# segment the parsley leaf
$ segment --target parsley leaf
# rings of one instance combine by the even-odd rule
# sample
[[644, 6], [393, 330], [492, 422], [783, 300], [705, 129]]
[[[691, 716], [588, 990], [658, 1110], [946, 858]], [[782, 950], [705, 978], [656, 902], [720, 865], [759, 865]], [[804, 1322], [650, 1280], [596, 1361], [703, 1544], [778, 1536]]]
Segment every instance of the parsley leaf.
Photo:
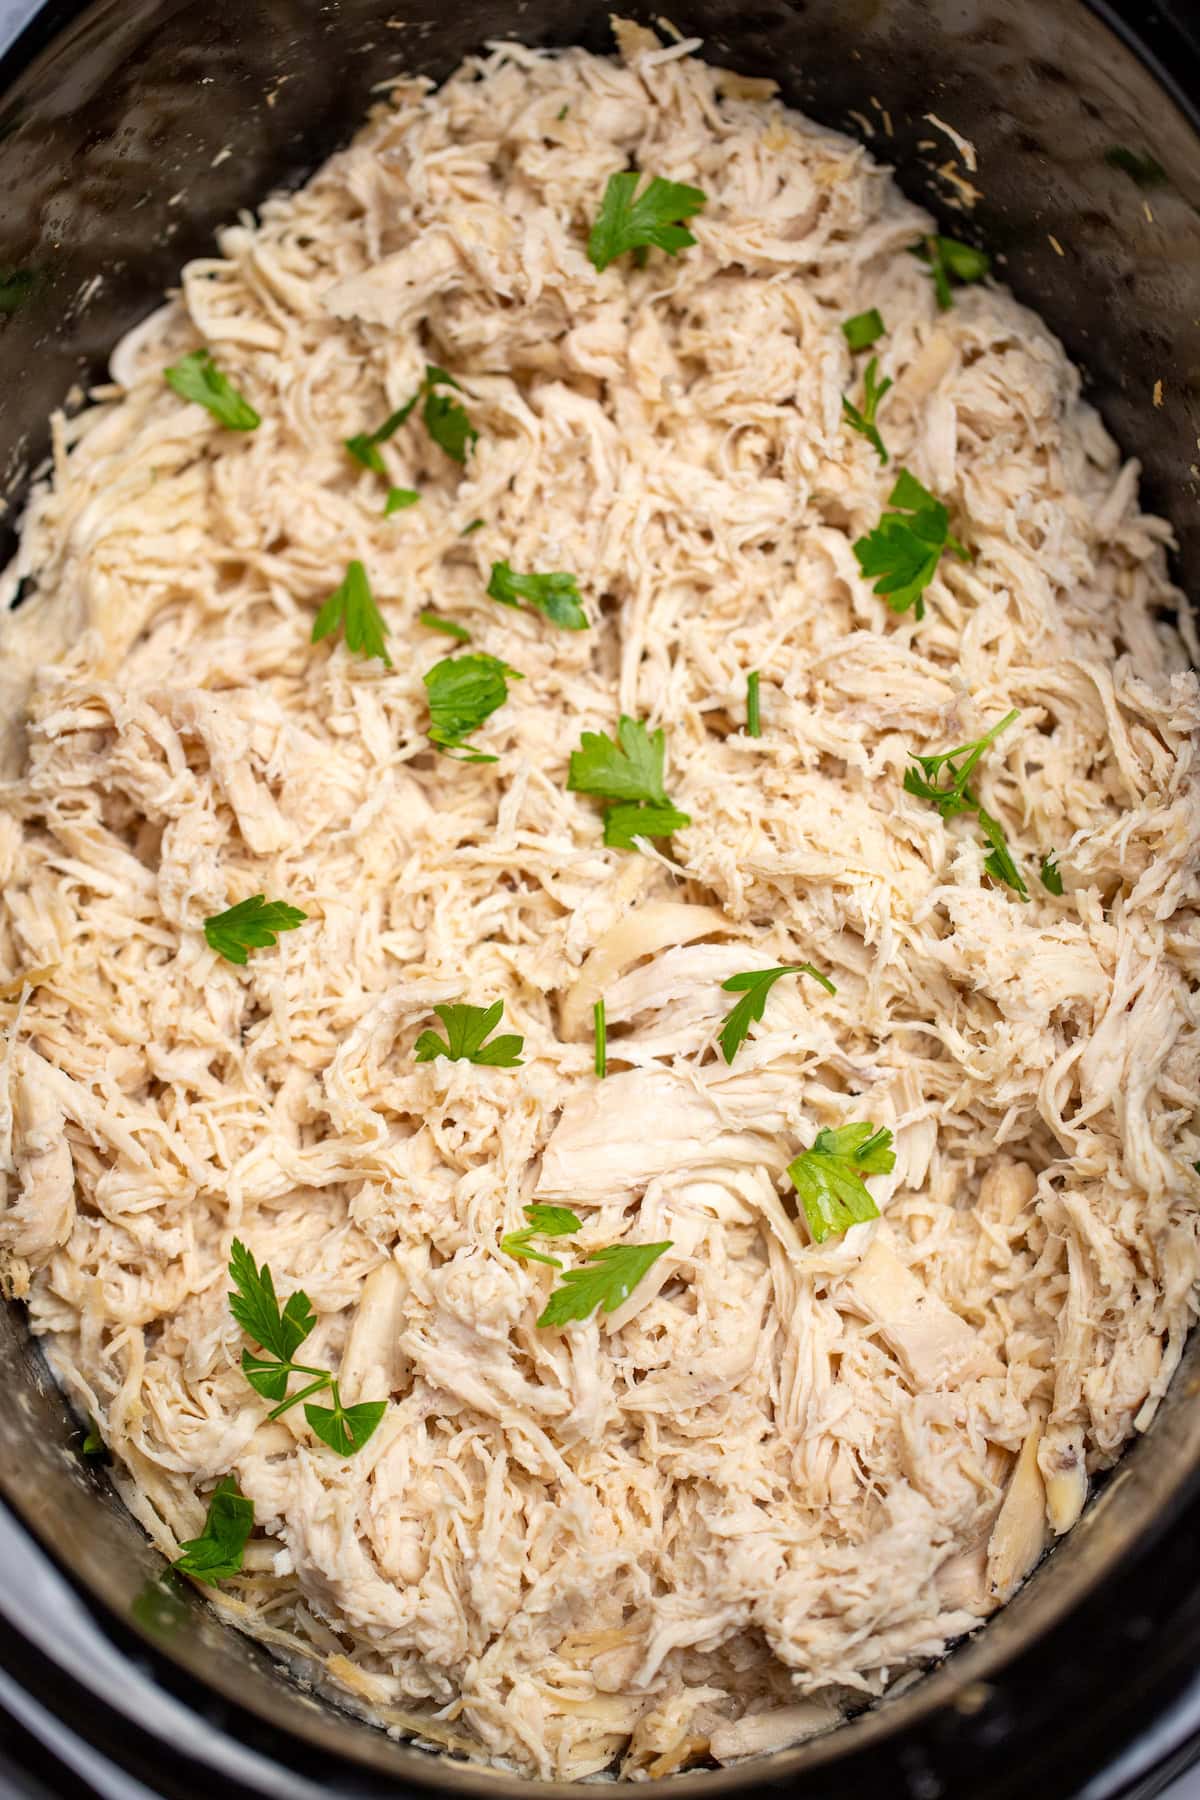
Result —
[[648, 1244], [621, 1244], [589, 1252], [584, 1265], [564, 1271], [561, 1285], [553, 1290], [537, 1323], [538, 1327], [561, 1326], [573, 1320], [587, 1319], [598, 1307], [608, 1314], [622, 1304], [636, 1285], [664, 1252], [672, 1247], [671, 1241]]
[[379, 658], [390, 669], [392, 664], [384, 642], [388, 629], [374, 601], [364, 566], [359, 560], [350, 561], [346, 577], [322, 605], [312, 626], [311, 641], [316, 643], [342, 625], [347, 646], [351, 651], [364, 653], [368, 658]]
[[606, 847], [637, 851], [636, 838], [666, 837], [690, 825], [692, 818], [669, 802], [621, 803], [608, 808], [604, 814], [604, 843]]
[[679, 222], [699, 212], [706, 204], [706, 195], [697, 187], [653, 177], [636, 201], [634, 197], [641, 175], [634, 170], [609, 176], [599, 212], [588, 239], [587, 256], [599, 272], [625, 252], [655, 246], [673, 255], [697, 242], [693, 235]]
[[278, 933], [296, 928], [307, 920], [307, 913], [281, 901], [267, 902], [262, 894], [256, 894], [238, 903], [220, 914], [207, 917], [203, 926], [205, 938], [210, 948], [227, 960], [245, 966], [249, 948], [275, 947]]
[[[272, 1420], [315, 1393], [328, 1391], [333, 1407], [305, 1406], [305, 1416], [315, 1435], [342, 1456], [348, 1456], [365, 1443], [386, 1412], [386, 1401], [367, 1402], [343, 1408], [338, 1381], [328, 1370], [295, 1362], [295, 1352], [315, 1328], [316, 1318], [307, 1294], [298, 1289], [280, 1310], [271, 1272], [265, 1261], [260, 1268], [244, 1244], [234, 1238], [228, 1270], [235, 1289], [229, 1295], [230, 1310], [239, 1326], [270, 1355], [260, 1356], [244, 1348], [241, 1367], [248, 1382], [260, 1396], [278, 1402], [269, 1415]], [[290, 1396], [287, 1391], [292, 1375], [308, 1376], [308, 1383]]]
[[912, 248], [912, 253], [929, 263], [939, 309], [948, 311], [953, 305], [951, 281], [967, 284], [981, 281], [990, 271], [990, 258], [985, 252], [954, 238], [938, 235], [929, 235]]
[[1062, 875], [1058, 866], [1055, 852], [1052, 851], [1043, 856], [1040, 871], [1040, 878], [1044, 887], [1053, 895], [1061, 896], [1064, 891]]
[[582, 732], [580, 749], [570, 755], [567, 789], [621, 802], [604, 813], [604, 842], [608, 847], [636, 850], [635, 837], [666, 836], [691, 824], [690, 816], [674, 807], [663, 790], [665, 742], [663, 729], [650, 733], [642, 722], [621, 714], [616, 741], [604, 733]]
[[253, 430], [261, 424], [260, 415], [217, 367], [209, 349], [198, 349], [187, 354], [163, 371], [165, 380], [180, 397], [203, 405], [225, 428], [241, 431]]
[[95, 1458], [106, 1459], [108, 1455], [108, 1448], [95, 1423], [89, 1415], [88, 1420], [88, 1428], [81, 1446], [81, 1455], [86, 1458]]
[[[396, 411], [373, 433], [360, 433], [343, 440], [349, 454], [370, 471], [382, 477], [387, 478], [387, 470], [378, 446], [390, 438], [409, 416], [420, 394]], [[384, 509], [384, 515], [389, 516], [416, 503], [420, 497], [416, 490], [390, 486]]]
[[787, 1172], [798, 1193], [812, 1239], [818, 1244], [853, 1225], [879, 1216], [878, 1209], [861, 1176], [868, 1174], [891, 1172], [895, 1162], [891, 1130], [866, 1123], [852, 1123], [834, 1130], [820, 1129], [812, 1146], [789, 1164]]
[[850, 402], [845, 395], [842, 400], [843, 412], [851, 427], [866, 437], [876, 451], [882, 464], [886, 464], [889, 459], [888, 454], [875, 421], [877, 405], [893, 384], [889, 377], [877, 382], [877, 358], [873, 356], [869, 361], [864, 372], [864, 398], [861, 410]]
[[[1012, 709], [982, 737], [948, 751], [924, 756], [911, 753], [922, 773], [910, 768], [905, 774], [903, 784], [906, 791], [935, 805], [946, 820], [959, 813], [978, 810], [978, 802], [967, 785], [974, 770], [991, 744], [1019, 717], [1018, 709]], [[949, 775], [949, 780], [933, 779], [942, 776], [944, 770]]]
[[602, 997], [594, 1003], [593, 1010], [594, 1036], [594, 1067], [596, 1076], [602, 1079], [606, 1077], [607, 1069], [607, 1046], [605, 1001]]
[[980, 805], [977, 812], [979, 826], [990, 847], [988, 854], [984, 858], [984, 867], [994, 880], [1009, 886], [1016, 892], [1022, 901], [1029, 901], [1028, 890], [1008, 846], [1001, 824]]
[[884, 333], [886, 328], [881, 315], [877, 309], [873, 308], [843, 320], [841, 328], [851, 351], [856, 352], [869, 347]]
[[582, 1224], [574, 1212], [567, 1208], [535, 1203], [522, 1208], [530, 1223], [524, 1228], [505, 1234], [500, 1241], [500, 1250], [522, 1261], [533, 1261], [557, 1268], [563, 1267], [558, 1259], [529, 1247], [531, 1239], [537, 1235], [554, 1237], [571, 1235], [582, 1229]]
[[361, 433], [344, 440], [346, 450], [366, 468], [382, 476], [386, 476], [386, 469], [377, 446], [391, 438], [400, 426], [404, 424], [415, 406], [419, 394], [392, 413], [378, 429], [371, 433]]
[[749, 674], [747, 680], [747, 696], [746, 735], [756, 738], [761, 737], [760, 700], [760, 673], [756, 670]]
[[1020, 716], [1014, 708], [981, 738], [949, 751], [927, 756], [912, 754], [919, 767], [906, 770], [903, 783], [906, 791], [935, 805], [945, 821], [961, 813], [974, 812], [990, 849], [984, 860], [984, 867], [993, 878], [1012, 887], [1024, 902], [1029, 898], [1025, 883], [1008, 848], [1002, 827], [982, 806], [968, 784], [975, 768], [988, 748], [1003, 731]]
[[[382, 475], [386, 473], [381, 457], [375, 446], [393, 434], [409, 417], [419, 402], [423, 402], [421, 417], [430, 436], [455, 462], [465, 463], [467, 452], [478, 440], [478, 431], [474, 428], [464, 407], [449, 395], [437, 391], [443, 386], [462, 392], [460, 384], [441, 367], [427, 364], [424, 376], [416, 393], [373, 434], [363, 434], [345, 441], [347, 450], [367, 467]], [[413, 501], [407, 499], [394, 505], [390, 496], [385, 512], [398, 511], [398, 505], [411, 505]], [[393, 490], [393, 493], [406, 493], [411, 490]]]
[[465, 463], [468, 451], [478, 440], [478, 431], [474, 428], [464, 407], [450, 395], [438, 392], [438, 388], [447, 386], [461, 393], [460, 384], [444, 370], [435, 365], [427, 365], [422, 387], [409, 406], [423, 395], [422, 419], [430, 436], [452, 459], [461, 464]]
[[315, 1435], [338, 1455], [348, 1457], [365, 1444], [380, 1422], [386, 1411], [387, 1401], [363, 1402], [343, 1408], [337, 1382], [331, 1379], [329, 1385], [333, 1405], [329, 1408], [306, 1402], [304, 1409], [305, 1417]]
[[240, 1240], [235, 1238], [231, 1246], [229, 1272], [235, 1290], [229, 1294], [230, 1312], [249, 1337], [281, 1361], [290, 1362], [295, 1352], [313, 1330], [317, 1320], [309, 1298], [303, 1290], [296, 1290], [280, 1310], [269, 1265], [257, 1266], [252, 1254]]
[[728, 1015], [719, 1039], [725, 1061], [731, 1063], [734, 1055], [748, 1034], [751, 1023], [763, 1019], [766, 1000], [771, 989], [778, 980], [789, 973], [805, 973], [814, 978], [832, 995], [837, 991], [833, 983], [810, 963], [787, 965], [765, 970], [739, 973], [722, 982], [722, 990], [730, 992], [744, 991], [744, 997], [736, 1003]]
[[554, 623], [566, 629], [577, 630], [588, 628], [589, 621], [584, 611], [576, 577], [563, 572], [516, 574], [505, 560], [493, 563], [487, 589], [488, 596], [503, 604], [518, 607], [522, 599], [541, 611]]
[[485, 1040], [502, 1017], [504, 1003], [499, 999], [486, 1009], [463, 1003], [436, 1005], [433, 1009], [443, 1023], [448, 1037], [443, 1039], [432, 1029], [425, 1029], [416, 1040], [415, 1057], [418, 1062], [429, 1062], [442, 1055], [450, 1060], [466, 1060], [481, 1066], [504, 1067], [523, 1067], [520, 1055], [525, 1039], [516, 1033], [502, 1035], [485, 1044]]
[[498, 759], [492, 754], [471, 750], [463, 744], [464, 738], [479, 727], [508, 697], [507, 678], [522, 679], [520, 673], [487, 653], [473, 652], [444, 658], [424, 675], [431, 720], [429, 735], [431, 742], [445, 753], [461, 752], [461, 760], [477, 763], [493, 763]]
[[462, 642], [471, 642], [471, 632], [455, 620], [445, 617], [430, 609], [425, 609], [419, 615], [419, 621], [426, 626]]
[[1162, 185], [1168, 181], [1167, 172], [1157, 159], [1145, 152], [1136, 152], [1124, 146], [1114, 144], [1105, 151], [1104, 160], [1109, 166], [1125, 173], [1141, 188], [1151, 188]]
[[963, 561], [970, 561], [970, 552], [948, 531], [949, 513], [907, 469], [901, 469], [888, 499], [890, 510], [884, 512], [876, 529], [854, 542], [853, 549], [865, 579], [876, 578], [873, 591], [885, 598], [888, 607], [899, 614], [915, 604], [915, 618], [924, 618], [923, 594], [934, 574], [944, 550], [949, 549]]
[[210, 1498], [203, 1530], [199, 1536], [182, 1544], [172, 1567], [206, 1584], [213, 1584], [237, 1574], [242, 1569], [245, 1545], [255, 1522], [253, 1503], [242, 1495], [234, 1478], [226, 1477], [218, 1483]]
[[567, 789], [615, 800], [668, 802], [663, 785], [665, 738], [661, 727], [651, 734], [644, 724], [625, 715], [620, 715], [616, 741], [604, 733], [584, 731], [581, 735], [581, 748], [570, 755]]

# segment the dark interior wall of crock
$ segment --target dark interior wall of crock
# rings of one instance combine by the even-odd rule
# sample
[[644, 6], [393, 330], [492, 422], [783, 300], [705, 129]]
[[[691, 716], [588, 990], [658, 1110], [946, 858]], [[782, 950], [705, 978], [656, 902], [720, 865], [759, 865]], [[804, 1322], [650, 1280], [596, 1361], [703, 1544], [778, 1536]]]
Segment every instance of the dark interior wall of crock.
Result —
[[[677, 28], [705, 39], [706, 54], [748, 73], [776, 76], [788, 97], [824, 121], [863, 135], [957, 235], [972, 235], [1000, 255], [999, 272], [1049, 320], [1087, 371], [1091, 392], [1124, 447], [1144, 460], [1150, 501], [1172, 518], [1181, 539], [1180, 576], [1200, 591], [1200, 448], [1200, 159], [1182, 114], [1079, 0], [689, 0], [670, 9]], [[350, 132], [385, 76], [410, 70], [439, 78], [490, 37], [516, 34], [528, 41], [609, 47], [608, 0], [242, 0], [54, 0], [0, 69], [0, 151], [0, 470], [16, 503], [29, 465], [45, 449], [45, 416], [77, 382], [100, 374], [110, 344], [170, 283], [184, 258], [209, 246], [213, 229], [276, 185], [296, 182]], [[955, 209], [949, 144], [924, 116], [932, 111], [968, 135], [978, 148], [980, 201], [968, 215]], [[1185, 6], [1167, 73], [1200, 103], [1200, 55], [1189, 70]], [[1147, 187], [1105, 159], [1114, 146], [1152, 157], [1166, 175]], [[68, 21], [66, 34], [30, 64], [30, 45]], [[621, 10], [648, 21], [656, 8], [631, 0]]]

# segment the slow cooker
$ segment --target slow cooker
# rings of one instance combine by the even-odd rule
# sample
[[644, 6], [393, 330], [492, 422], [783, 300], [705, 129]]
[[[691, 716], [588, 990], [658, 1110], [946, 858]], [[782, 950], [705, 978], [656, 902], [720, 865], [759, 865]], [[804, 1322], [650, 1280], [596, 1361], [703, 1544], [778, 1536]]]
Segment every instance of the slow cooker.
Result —
[[[865, 141], [950, 231], [987, 245], [1003, 279], [1059, 333], [1122, 449], [1142, 460], [1146, 503], [1174, 523], [1176, 580], [1194, 594], [1200, 580], [1200, 5], [1071, 0], [677, 0], [669, 21], [724, 66], [777, 79], [787, 101]], [[0, 451], [9, 542], [25, 484], [45, 452], [48, 412], [80, 403], [117, 336], [155, 305], [185, 259], [208, 250], [214, 229], [276, 187], [297, 184], [354, 130], [380, 83], [404, 72], [440, 78], [489, 38], [611, 48], [607, 4], [580, 0], [91, 0], [48, 0], [0, 61]], [[1200, 1741], [1200, 1343], [1194, 1338], [1154, 1423], [1096, 1492], [1085, 1515], [1004, 1611], [943, 1661], [830, 1735], [743, 1765], [668, 1777], [681, 1797], [784, 1788], [798, 1796], [869, 1795], [994, 1800], [1034, 1790], [1043, 1798], [1157, 1793]], [[28, 1721], [59, 1719], [99, 1757], [164, 1796], [279, 1794], [475, 1793], [527, 1799], [531, 1783], [395, 1741], [323, 1700], [171, 1578], [98, 1466], [81, 1458], [82, 1432], [50, 1378], [17, 1305], [0, 1306], [0, 1699], [23, 1700]], [[943, 126], [972, 141], [979, 161], [968, 199]], [[655, 8], [629, 0], [620, 10], [650, 24]]]

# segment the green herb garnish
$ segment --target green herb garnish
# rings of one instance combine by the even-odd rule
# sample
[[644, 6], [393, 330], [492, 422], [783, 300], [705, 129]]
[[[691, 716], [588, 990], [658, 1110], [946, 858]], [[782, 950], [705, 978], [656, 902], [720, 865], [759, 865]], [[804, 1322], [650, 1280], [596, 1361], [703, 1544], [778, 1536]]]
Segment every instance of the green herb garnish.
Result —
[[889, 377], [877, 382], [877, 358], [873, 356], [869, 361], [864, 372], [864, 396], [861, 411], [844, 395], [842, 401], [843, 413], [851, 427], [866, 437], [876, 451], [882, 464], [887, 464], [889, 457], [876, 423], [876, 408], [893, 384]]
[[691, 817], [669, 803], [621, 803], [605, 810], [603, 841], [606, 847], [635, 851], [639, 850], [637, 840], [667, 837], [691, 824]]
[[420, 611], [419, 621], [426, 626], [462, 642], [470, 642], [472, 635], [468, 629], [453, 619], [445, 617], [430, 609]]
[[913, 606], [917, 620], [924, 618], [923, 594], [932, 579], [944, 550], [949, 550], [961, 560], [970, 561], [970, 553], [949, 531], [949, 513], [907, 469], [900, 470], [889, 497], [889, 510], [884, 512], [876, 529], [854, 542], [853, 549], [865, 579], [875, 578], [873, 591], [885, 598], [888, 607], [899, 614]]
[[391, 516], [416, 504], [420, 498], [419, 491], [394, 486], [389, 488], [384, 510], [384, 516]]
[[761, 738], [760, 699], [760, 671], [752, 671], [747, 678], [747, 695], [746, 732], [749, 737]]
[[975, 769], [985, 752], [1001, 733], [1020, 716], [1014, 708], [981, 738], [946, 752], [923, 756], [911, 753], [918, 768], [907, 769], [902, 783], [906, 791], [935, 805], [945, 821], [964, 813], [974, 813], [990, 848], [983, 865], [993, 878], [1012, 887], [1022, 900], [1029, 900], [1027, 889], [1008, 847], [1002, 828], [997, 820], [984, 810], [968, 784]]
[[461, 393], [460, 384], [446, 371], [435, 365], [426, 365], [425, 373], [418, 391], [374, 433], [346, 439], [346, 448], [365, 466], [382, 475], [386, 471], [376, 446], [390, 436], [406, 422], [419, 402], [423, 402], [421, 416], [429, 435], [454, 461], [465, 463], [467, 452], [478, 440], [478, 431], [474, 428], [464, 407], [449, 395], [437, 391], [447, 386]]
[[[305, 1418], [316, 1437], [345, 1458], [367, 1442], [386, 1412], [386, 1400], [343, 1407], [338, 1382], [328, 1370], [296, 1363], [295, 1352], [315, 1327], [316, 1318], [307, 1294], [297, 1289], [280, 1310], [271, 1272], [266, 1262], [258, 1268], [250, 1251], [236, 1238], [231, 1247], [229, 1273], [235, 1289], [229, 1296], [230, 1311], [245, 1333], [267, 1353], [265, 1357], [243, 1349], [241, 1370], [259, 1396], [279, 1402], [268, 1415], [272, 1420], [315, 1393], [328, 1391], [333, 1404], [329, 1408], [305, 1403]], [[293, 1374], [309, 1378], [301, 1389], [289, 1396], [287, 1389]]]
[[570, 754], [568, 790], [597, 796], [620, 803], [609, 807], [604, 816], [604, 841], [609, 847], [636, 849], [635, 837], [665, 836], [690, 824], [690, 816], [676, 809], [663, 790], [665, 742], [662, 728], [650, 733], [643, 723], [621, 714], [616, 741], [604, 733], [582, 732], [580, 749]]
[[253, 1503], [241, 1494], [236, 1481], [230, 1476], [219, 1481], [210, 1498], [203, 1530], [199, 1536], [180, 1545], [180, 1553], [171, 1566], [177, 1571], [191, 1575], [203, 1583], [211, 1585], [235, 1575], [242, 1569], [245, 1545], [255, 1522]]
[[536, 1324], [540, 1327], [562, 1326], [571, 1321], [587, 1319], [598, 1307], [606, 1313], [612, 1312], [626, 1300], [633, 1289], [663, 1253], [672, 1247], [671, 1240], [657, 1243], [618, 1245], [589, 1252], [583, 1265], [563, 1272], [561, 1285], [553, 1290]]
[[424, 675], [431, 720], [429, 738], [439, 750], [470, 763], [494, 763], [498, 758], [489, 753], [472, 750], [464, 744], [464, 739], [481, 725], [508, 697], [507, 679], [523, 679], [519, 672], [487, 653], [473, 652], [443, 659]]
[[834, 1130], [820, 1129], [812, 1146], [789, 1164], [787, 1173], [799, 1195], [812, 1240], [818, 1244], [853, 1225], [879, 1216], [878, 1209], [863, 1180], [863, 1175], [890, 1172], [895, 1164], [891, 1130], [866, 1123], [852, 1123]]
[[1040, 878], [1043, 885], [1054, 896], [1062, 896], [1064, 890], [1062, 876], [1056, 860], [1056, 853], [1052, 851], [1043, 856], [1040, 871]]
[[486, 1008], [463, 1003], [436, 1005], [433, 1009], [442, 1021], [447, 1034], [444, 1040], [432, 1029], [425, 1029], [417, 1039], [414, 1054], [417, 1062], [428, 1062], [442, 1056], [450, 1060], [466, 1060], [479, 1066], [515, 1068], [523, 1066], [520, 1055], [524, 1042], [523, 1036], [515, 1034], [500, 1035], [489, 1043], [484, 1042], [501, 1018], [505, 1006], [501, 999]]
[[981, 281], [990, 271], [990, 258], [986, 253], [957, 239], [931, 234], [912, 247], [912, 253], [929, 263], [939, 309], [948, 311], [953, 305], [952, 282], [967, 284]]
[[201, 404], [226, 428], [241, 431], [256, 429], [261, 423], [260, 415], [217, 367], [209, 349], [199, 349], [189, 353], [163, 371], [165, 380], [181, 398]]
[[518, 608], [522, 600], [541, 611], [554, 623], [566, 629], [576, 630], [588, 628], [589, 622], [583, 607], [576, 577], [568, 573], [558, 572], [519, 574], [514, 572], [506, 561], [493, 563], [487, 589], [488, 596], [503, 604]]
[[877, 309], [873, 308], [848, 318], [842, 322], [842, 329], [851, 352], [857, 352], [869, 347], [885, 332], [885, 325], [881, 315]]
[[1141, 188], [1151, 188], [1166, 184], [1168, 177], [1165, 169], [1151, 154], [1144, 152], [1136, 152], [1124, 146], [1114, 144], [1105, 151], [1104, 160], [1109, 166], [1125, 173]]
[[522, 1261], [533, 1261], [559, 1269], [563, 1266], [559, 1259], [529, 1247], [532, 1238], [539, 1235], [553, 1237], [572, 1235], [582, 1229], [582, 1224], [574, 1212], [567, 1208], [533, 1203], [522, 1208], [530, 1223], [524, 1228], [505, 1234], [500, 1241], [500, 1250]]
[[392, 664], [384, 641], [388, 628], [379, 611], [371, 591], [364, 565], [355, 559], [349, 563], [346, 577], [322, 605], [312, 626], [311, 641], [315, 644], [342, 625], [347, 648], [370, 658], [378, 658], [390, 669]]
[[596, 1076], [602, 1079], [606, 1077], [607, 1065], [606, 1011], [603, 996], [594, 1003], [593, 1010], [594, 1032], [594, 1067]]
[[731, 1063], [736, 1052], [748, 1034], [751, 1023], [762, 1019], [768, 994], [776, 982], [787, 974], [804, 973], [815, 979], [831, 994], [836, 994], [836, 988], [830, 979], [808, 962], [795, 965], [786, 965], [759, 971], [749, 971], [733, 975], [721, 984], [724, 992], [744, 992], [744, 997], [736, 1003], [728, 1015], [719, 1039], [725, 1062]]
[[478, 431], [474, 428], [464, 407], [449, 395], [437, 391], [440, 387], [449, 386], [458, 392], [462, 391], [459, 383], [444, 370], [434, 365], [427, 365], [424, 382], [412, 404], [424, 393], [422, 419], [430, 436], [452, 459], [461, 464], [465, 463], [467, 454], [478, 440]]
[[654, 177], [635, 200], [634, 196], [641, 176], [635, 170], [610, 175], [598, 215], [590, 233], [587, 250], [589, 260], [599, 272], [616, 258], [633, 249], [643, 256], [647, 248], [653, 245], [673, 255], [697, 241], [681, 222], [697, 213], [706, 205], [706, 195], [695, 187]]
[[209, 947], [226, 960], [245, 966], [249, 949], [276, 946], [278, 933], [294, 929], [305, 922], [308, 914], [282, 901], [267, 902], [263, 894], [257, 894], [238, 903], [220, 914], [204, 919], [204, 934]]
[[415, 400], [394, 411], [377, 430], [371, 433], [360, 433], [344, 440], [345, 449], [363, 466], [372, 472], [386, 478], [387, 470], [378, 447], [382, 442], [389, 440], [407, 419], [412, 410]]
[[485, 522], [482, 518], [476, 518], [464, 526], [460, 534], [462, 536], [471, 535], [483, 526]]

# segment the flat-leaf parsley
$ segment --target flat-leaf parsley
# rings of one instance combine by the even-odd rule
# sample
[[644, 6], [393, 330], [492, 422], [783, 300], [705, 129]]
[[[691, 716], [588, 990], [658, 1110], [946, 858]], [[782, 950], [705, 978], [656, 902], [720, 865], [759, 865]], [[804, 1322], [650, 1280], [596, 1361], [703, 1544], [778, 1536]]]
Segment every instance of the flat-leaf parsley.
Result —
[[906, 469], [900, 470], [889, 497], [889, 510], [884, 512], [876, 529], [854, 542], [853, 549], [864, 578], [875, 581], [873, 591], [884, 598], [889, 608], [898, 613], [914, 607], [917, 620], [924, 618], [923, 594], [932, 579], [944, 550], [948, 549], [963, 561], [970, 561], [970, 553], [949, 531], [949, 511]]
[[201, 404], [226, 428], [241, 431], [254, 430], [261, 422], [260, 415], [219, 369], [208, 349], [198, 349], [185, 355], [176, 363], [163, 370], [165, 380], [181, 398]]
[[563, 572], [532, 573], [522, 574], [514, 572], [506, 561], [493, 563], [487, 589], [489, 597], [507, 606], [518, 607], [523, 600], [540, 611], [555, 624], [565, 629], [578, 630], [588, 628], [589, 621], [583, 607], [576, 576]]
[[878, 1217], [878, 1209], [863, 1180], [863, 1175], [890, 1172], [895, 1164], [891, 1130], [868, 1123], [851, 1123], [836, 1129], [820, 1129], [812, 1146], [789, 1164], [787, 1172], [799, 1196], [811, 1236], [816, 1244], [845, 1231], [849, 1226]]
[[498, 1000], [486, 1009], [465, 1003], [438, 1004], [433, 1009], [442, 1021], [447, 1033], [445, 1040], [432, 1029], [423, 1030], [415, 1043], [415, 1060], [425, 1063], [441, 1056], [451, 1060], [465, 1060], [484, 1067], [523, 1067], [520, 1055], [525, 1040], [518, 1034], [505, 1034], [484, 1042], [503, 1014], [504, 1001]]
[[370, 658], [379, 658], [389, 669], [392, 665], [384, 640], [388, 630], [375, 602], [364, 566], [359, 560], [349, 562], [346, 577], [322, 605], [312, 626], [311, 641], [317, 643], [341, 626], [347, 647]]
[[724, 992], [742, 992], [743, 996], [730, 1011], [720, 1034], [719, 1040], [725, 1061], [731, 1063], [737, 1050], [747, 1037], [751, 1023], [762, 1019], [767, 998], [774, 984], [785, 975], [801, 972], [812, 977], [832, 995], [837, 991], [833, 982], [809, 962], [794, 965], [786, 965], [759, 971], [747, 971], [733, 975], [721, 984]]
[[673, 1245], [670, 1240], [648, 1244], [621, 1244], [589, 1252], [583, 1265], [563, 1271], [562, 1284], [553, 1290], [537, 1322], [538, 1327], [561, 1326], [575, 1320], [585, 1320], [598, 1308], [609, 1314], [620, 1306], [651, 1267]]
[[434, 665], [423, 677], [430, 711], [430, 741], [442, 752], [472, 763], [495, 763], [496, 755], [471, 749], [464, 742], [508, 697], [508, 679], [522, 679], [519, 672], [487, 653], [471, 652], [446, 658]]
[[240, 965], [246, 965], [249, 950], [253, 948], [274, 947], [280, 932], [295, 929], [306, 921], [307, 913], [281, 901], [267, 902], [263, 894], [256, 894], [238, 903], [220, 914], [207, 917], [204, 921], [204, 934], [209, 947], [228, 961]]
[[985, 752], [1000, 734], [1019, 717], [1018, 711], [1014, 708], [979, 739], [944, 752], [924, 756], [912, 753], [916, 767], [906, 770], [903, 785], [907, 792], [936, 806], [945, 821], [963, 813], [974, 813], [990, 848], [983, 864], [993, 878], [1010, 886], [1024, 902], [1029, 898], [1027, 888], [1009, 849], [1000, 823], [983, 808], [969, 785], [971, 776]]
[[681, 222], [697, 213], [706, 205], [706, 195], [697, 187], [653, 177], [635, 200], [640, 175], [636, 170], [613, 174], [608, 180], [599, 212], [589, 236], [587, 254], [596, 270], [603, 270], [616, 258], [633, 249], [643, 256], [650, 245], [674, 255], [697, 241]]

